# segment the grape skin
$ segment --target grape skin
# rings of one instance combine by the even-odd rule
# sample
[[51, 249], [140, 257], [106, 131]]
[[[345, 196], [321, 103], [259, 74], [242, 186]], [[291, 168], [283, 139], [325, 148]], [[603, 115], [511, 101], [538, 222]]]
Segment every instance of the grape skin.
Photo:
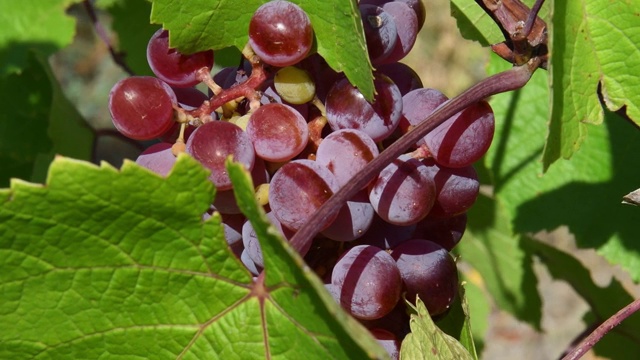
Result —
[[274, 103], [263, 105], [252, 113], [246, 128], [246, 132], [254, 147], [256, 155], [267, 161], [278, 162], [289, 160], [299, 154], [306, 147], [309, 137], [307, 124], [303, 117], [296, 110], [289, 106], [283, 104]]
[[132, 139], [139, 140], [149, 140], [159, 137], [168, 131], [174, 123], [173, 118], [174, 111], [173, 107], [177, 105], [177, 99], [172, 89], [165, 83], [157, 78], [145, 76], [133, 76], [119, 81], [113, 87], [110, 92], [108, 106], [114, 125], [119, 132]]
[[265, 62], [271, 65], [281, 67], [293, 65], [306, 57], [313, 45], [313, 32], [310, 20], [306, 13], [297, 5], [286, 1], [276, 0], [264, 4], [258, 8], [252, 17], [249, 24], [249, 43], [255, 53]]
[[378, 6], [365, 4], [360, 4], [359, 9], [362, 20], [367, 46], [367, 51], [372, 63], [376, 64], [388, 57], [394, 49], [398, 37], [396, 25], [391, 15], [387, 13], [384, 9]]
[[169, 173], [176, 161], [176, 158], [171, 151], [172, 144], [168, 143], [157, 143], [144, 150], [136, 159], [136, 163], [160, 175], [165, 176]]
[[247, 170], [251, 170], [255, 160], [255, 154], [250, 140], [246, 133], [238, 126], [228, 122], [220, 121], [211, 121], [200, 126], [193, 132], [187, 141], [186, 146], [186, 152], [191, 155], [206, 167], [212, 171], [209, 179], [214, 183], [218, 190], [227, 190], [232, 187], [230, 179], [226, 170], [225, 164], [226, 158], [233, 155], [233, 160], [242, 163]]

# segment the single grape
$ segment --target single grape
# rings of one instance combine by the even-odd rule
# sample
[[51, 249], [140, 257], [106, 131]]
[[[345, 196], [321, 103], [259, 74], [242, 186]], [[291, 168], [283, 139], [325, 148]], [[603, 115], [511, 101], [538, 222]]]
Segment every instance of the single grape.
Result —
[[281, 0], [274, 0], [266, 3], [259, 7], [253, 15], [249, 24], [249, 43], [254, 52], [266, 63], [274, 66], [283, 67], [293, 65], [306, 57], [313, 45], [313, 31], [309, 17], [299, 6], [290, 2]]
[[387, 351], [389, 355], [392, 360], [398, 360], [400, 351], [400, 343], [397, 338], [394, 334], [386, 330], [379, 328], [374, 328], [369, 330], [370, 332], [381, 346]]
[[238, 162], [244, 165], [247, 170], [251, 170], [255, 160], [255, 155], [251, 141], [245, 132], [239, 127], [228, 122], [220, 121], [211, 121], [200, 126], [194, 131], [187, 141], [186, 146], [186, 152], [190, 154], [212, 172], [209, 178], [215, 185], [218, 190], [227, 190], [231, 188], [231, 181], [225, 167], [225, 162], [228, 157], [232, 155], [234, 161]]
[[205, 51], [192, 54], [183, 54], [177, 50], [169, 48], [169, 36], [168, 31], [160, 29], [154, 33], [149, 41], [147, 47], [147, 60], [152, 70], [156, 76], [172, 86], [179, 87], [190, 87], [199, 83], [196, 74], [198, 70], [205, 68], [208, 73], [213, 66], [214, 58], [213, 51]]
[[425, 7], [422, 0], [360, 0], [359, 3], [362, 4], [368, 4], [372, 5], [381, 6], [388, 3], [395, 2], [403, 3], [409, 6], [415, 13], [417, 18], [418, 24], [418, 31], [422, 28], [425, 22], [426, 16], [426, 12]]
[[[433, 112], [438, 107], [448, 100], [446, 96], [436, 89], [424, 88], [417, 88], [405, 94], [402, 99], [402, 115], [399, 126], [403, 134], [409, 131], [411, 126], [417, 126]], [[420, 140], [417, 144], [423, 144], [425, 140]]]
[[375, 64], [385, 59], [393, 50], [398, 37], [396, 25], [392, 16], [381, 7], [373, 5], [363, 4], [359, 4], [359, 10], [363, 25], [368, 54], [371, 62]]
[[279, 162], [289, 160], [299, 154], [306, 147], [309, 137], [307, 124], [304, 118], [294, 109], [288, 105], [272, 103], [260, 107], [251, 114], [246, 128], [246, 132], [252, 143], [255, 150], [256, 155], [265, 160], [275, 162]]
[[175, 94], [178, 102], [181, 107], [186, 110], [192, 110], [197, 108], [201, 106], [204, 102], [209, 99], [206, 94], [197, 89], [193, 87], [171, 87]]
[[414, 239], [402, 243], [393, 249], [391, 255], [396, 262], [406, 289], [406, 299], [414, 304], [418, 295], [432, 316], [444, 313], [450, 306], [458, 292], [458, 275], [455, 262], [447, 250], [437, 244], [426, 240]]
[[475, 169], [471, 165], [459, 168], [449, 168], [441, 166], [434, 162], [433, 159], [424, 159], [423, 162], [428, 168], [436, 186], [437, 197], [433, 207], [428, 216], [433, 217], [444, 218], [451, 217], [466, 212], [473, 204], [478, 196], [480, 184]]
[[489, 104], [484, 100], [470, 106], [447, 120], [425, 136], [424, 141], [432, 156], [439, 165], [454, 168], [469, 166], [480, 159], [487, 151], [493, 138], [495, 125], [493, 112]]
[[[326, 168], [314, 161], [308, 160], [294, 160], [283, 165], [274, 175], [271, 180], [269, 194], [269, 204], [277, 219], [286, 227], [296, 231], [306, 222], [312, 220], [314, 214], [324, 202], [328, 200], [339, 188], [337, 180], [333, 174]], [[336, 218], [334, 217], [322, 224], [324, 229]]]
[[365, 133], [359, 130], [349, 129], [342, 129], [333, 132], [324, 138], [317, 149], [316, 156], [316, 161], [325, 166], [336, 176], [341, 187], [345, 185], [358, 173], [374, 158], [379, 155], [379, 151], [373, 139]]
[[398, 87], [402, 96], [415, 89], [422, 88], [423, 86], [421, 79], [413, 69], [407, 65], [399, 62], [384, 64], [376, 67], [377, 71], [389, 77]]
[[376, 73], [374, 81], [375, 95], [373, 103], [367, 102], [363, 95], [346, 79], [341, 80], [334, 85], [327, 96], [326, 103], [326, 115], [329, 124], [334, 131], [342, 129], [354, 129], [363, 131], [367, 134], [376, 142], [380, 141], [392, 134], [399, 123], [402, 113], [402, 97], [398, 88], [388, 77], [380, 73]]
[[277, 92], [283, 99], [289, 103], [296, 104], [302, 104], [311, 101], [315, 95], [315, 85], [314, 81], [306, 71], [293, 66], [288, 66], [277, 71], [274, 77], [274, 84]]
[[177, 98], [169, 86], [158, 78], [143, 76], [133, 76], [121, 80], [114, 85], [109, 94], [109, 109], [114, 125], [119, 132], [132, 139], [139, 140], [150, 140], [158, 137], [169, 131], [173, 124], [174, 108], [177, 104]]
[[465, 232], [467, 221], [467, 216], [465, 213], [448, 218], [434, 218], [429, 215], [418, 223], [416, 225], [415, 230], [410, 238], [425, 239], [434, 242], [445, 248], [447, 251], [451, 251], [459, 242]]
[[152, 171], [160, 175], [165, 176], [169, 173], [176, 161], [176, 159], [171, 150], [172, 144], [168, 143], [158, 143], [153, 145], [152, 145], [143, 151], [136, 160], [136, 163], [147, 168]]
[[378, 319], [391, 312], [400, 298], [402, 283], [400, 274], [393, 258], [386, 252], [374, 246], [361, 245], [352, 248], [344, 253], [333, 269], [331, 281], [339, 298], [339, 302], [344, 309], [356, 318], [367, 320]]
[[257, 276], [258, 275], [263, 271], [263, 268], [257, 265], [251, 258], [248, 253], [247, 249], [244, 249], [241, 254], [240, 259], [241, 261], [245, 266], [252, 274]]
[[[264, 262], [259, 240], [251, 223], [247, 219], [242, 226], [242, 242], [247, 253], [254, 263], [260, 267], [264, 267]], [[294, 232], [283, 227], [272, 212], [266, 214], [269, 221], [283, 237], [288, 240], [294, 235]], [[302, 253], [306, 253], [308, 249], [303, 249]]]
[[436, 189], [433, 180], [429, 175], [429, 171], [423, 163], [405, 154], [399, 157], [383, 169], [372, 185], [369, 195], [370, 201], [379, 216], [387, 222], [398, 225], [408, 225], [415, 224], [426, 216], [433, 206], [436, 195]]
[[416, 13], [405, 3], [397, 1], [392, 1], [382, 5], [382, 9], [391, 16], [396, 27], [397, 31], [397, 36], [394, 47], [387, 56], [379, 60], [379, 63], [393, 63], [398, 61], [405, 57], [410, 52], [414, 45], [418, 34], [418, 21]]
[[338, 213], [336, 220], [331, 223], [326, 229], [322, 231], [322, 234], [330, 239], [337, 241], [352, 241], [364, 235], [369, 228], [373, 220], [375, 212], [368, 199], [367, 190], [362, 190], [345, 203]]

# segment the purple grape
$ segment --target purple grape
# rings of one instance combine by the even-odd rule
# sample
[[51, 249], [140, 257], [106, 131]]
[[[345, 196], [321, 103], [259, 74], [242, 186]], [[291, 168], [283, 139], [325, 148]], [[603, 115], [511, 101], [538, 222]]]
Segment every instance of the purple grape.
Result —
[[145, 76], [133, 76], [121, 80], [114, 85], [109, 94], [109, 109], [114, 125], [119, 132], [132, 139], [139, 140], [149, 140], [159, 137], [171, 129], [173, 124], [174, 108], [177, 104], [177, 99], [170, 86], [157, 78]]
[[[247, 253], [254, 263], [260, 267], [264, 267], [264, 261], [259, 241], [251, 223], [247, 219], [242, 226], [242, 242]], [[294, 232], [288, 229], [284, 228], [271, 211], [266, 215], [270, 222], [283, 237], [288, 240], [294, 235]], [[307, 253], [308, 249], [302, 249], [301, 253]]]
[[334, 85], [327, 96], [326, 103], [326, 115], [329, 124], [334, 131], [342, 129], [354, 129], [363, 131], [367, 134], [376, 142], [380, 141], [392, 134], [399, 123], [402, 112], [402, 97], [398, 88], [388, 77], [380, 73], [376, 73], [374, 84], [376, 93], [373, 103], [367, 102], [362, 94], [346, 79], [341, 80]]
[[466, 167], [479, 160], [487, 151], [493, 138], [495, 125], [493, 112], [487, 101], [480, 101], [450, 118], [425, 136], [424, 141], [435, 161], [440, 165], [453, 168]]
[[324, 138], [317, 149], [316, 156], [316, 161], [325, 166], [336, 176], [341, 187], [345, 185], [371, 161], [375, 157], [379, 155], [379, 151], [373, 139], [362, 131], [350, 129], [343, 129], [333, 132]]
[[410, 91], [423, 87], [422, 81], [417, 73], [412, 68], [405, 64], [398, 62], [385, 64], [376, 67], [377, 70], [390, 78], [398, 87], [403, 97]]
[[251, 258], [248, 253], [246, 249], [244, 249], [241, 254], [240, 259], [245, 266], [252, 274], [257, 276], [258, 275], [263, 271], [263, 268], [257, 265]]
[[158, 143], [153, 145], [152, 145], [143, 151], [136, 160], [136, 163], [160, 175], [165, 176], [169, 173], [176, 161], [176, 157], [172, 154], [172, 144], [168, 143]]
[[397, 338], [394, 334], [386, 330], [379, 328], [368, 329], [370, 332], [381, 346], [388, 352], [391, 359], [394, 360], [398, 360], [400, 351], [400, 343]]
[[249, 24], [249, 43], [253, 50], [264, 62], [274, 66], [283, 67], [295, 64], [305, 58], [311, 49], [313, 42], [313, 31], [309, 17], [299, 6], [287, 1], [275, 0], [266, 3], [259, 7], [253, 15]]
[[[402, 99], [402, 115], [399, 126], [404, 134], [410, 130], [409, 126], [416, 126], [424, 120], [438, 107], [448, 100], [446, 96], [436, 89], [424, 88], [419, 88], [411, 91], [404, 95]], [[423, 144], [425, 140], [420, 140], [417, 144]]]
[[450, 306], [457, 294], [459, 285], [456, 265], [454, 260], [445, 248], [435, 243], [427, 240], [414, 239], [402, 243], [393, 249], [391, 255], [396, 262], [406, 289], [406, 299], [414, 303], [417, 295], [421, 299], [432, 316], [444, 313]]
[[175, 94], [178, 102], [181, 107], [187, 110], [192, 110], [197, 108], [201, 106], [203, 102], [209, 100], [206, 94], [197, 89], [193, 87], [187, 87], [183, 88], [179, 87], [172, 87]]
[[307, 124], [304, 118], [294, 109], [288, 105], [273, 103], [271, 104], [263, 105], [252, 113], [246, 128], [246, 132], [253, 145], [257, 156], [267, 161], [278, 162], [289, 160], [299, 154], [306, 147], [309, 137]]
[[427, 166], [435, 183], [437, 196], [434, 205], [428, 217], [439, 218], [445, 218], [454, 216], [465, 212], [475, 203], [479, 190], [480, 184], [475, 169], [471, 165], [459, 168], [448, 168], [437, 164], [431, 159], [424, 159], [422, 162]]
[[393, 258], [386, 252], [374, 246], [360, 245], [350, 249], [342, 256], [333, 269], [331, 282], [335, 287], [336, 294], [339, 298], [339, 302], [344, 309], [356, 318], [367, 320], [378, 319], [391, 312], [398, 302], [401, 293], [402, 285], [400, 274]]
[[370, 227], [368, 231], [360, 238], [356, 242], [358, 245], [363, 244], [372, 245], [385, 250], [392, 248], [401, 243], [414, 237], [414, 233], [416, 229], [416, 224], [404, 226], [395, 225], [383, 220], [379, 215], [375, 214]]
[[212, 205], [223, 215], [234, 215], [241, 214], [241, 211], [238, 206], [233, 190], [229, 189], [229, 190], [220, 191], [216, 191], [215, 199]]
[[[328, 200], [339, 188], [338, 182], [334, 175], [325, 167], [312, 160], [294, 160], [283, 165], [272, 177], [269, 190], [269, 204], [277, 219], [286, 227], [293, 230], [297, 230], [305, 223], [312, 220], [314, 214], [324, 202]], [[324, 229], [336, 218], [335, 217], [323, 224]]]
[[352, 241], [364, 235], [369, 228], [373, 220], [375, 212], [368, 199], [367, 190], [362, 190], [343, 205], [338, 214], [336, 220], [331, 223], [326, 229], [322, 231], [322, 234], [330, 239], [337, 241]]
[[405, 3], [407, 5], [415, 12], [417, 18], [418, 24], [418, 31], [423, 27], [426, 17], [426, 12], [425, 7], [422, 0], [360, 0], [359, 4], [367, 4], [379, 6], [383, 6], [385, 4], [393, 2]]
[[383, 8], [374, 5], [360, 4], [359, 9], [362, 20], [367, 48], [368, 53], [372, 63], [376, 63], [386, 58], [393, 50], [398, 37], [396, 25], [391, 15], [386, 12]]
[[426, 166], [418, 160], [405, 154], [400, 156], [393, 162], [385, 167], [374, 182], [369, 193], [369, 198], [377, 214], [387, 222], [398, 225], [409, 225], [417, 223], [427, 215], [433, 206], [436, 195], [435, 185]]
[[252, 169], [255, 159], [253, 147], [249, 138], [245, 132], [238, 126], [228, 122], [222, 121], [212, 121], [202, 125], [195, 130], [186, 142], [186, 152], [190, 154], [212, 172], [209, 178], [215, 185], [218, 190], [227, 190], [231, 188], [231, 181], [225, 167], [225, 162], [228, 157], [232, 155], [234, 161], [241, 163], [249, 170]]
[[411, 238], [425, 239], [436, 243], [444, 247], [447, 251], [451, 251], [459, 242], [463, 235], [466, 229], [467, 217], [466, 213], [465, 213], [448, 218], [433, 218], [429, 215], [417, 224]]
[[395, 24], [397, 31], [397, 38], [394, 46], [392, 50], [387, 56], [380, 60], [380, 63], [393, 63], [398, 61], [405, 57], [410, 52], [414, 45], [417, 38], [418, 30], [418, 20], [416, 14], [406, 3], [396, 1], [392, 1], [382, 5], [383, 10], [391, 16]]
[[150, 66], [155, 75], [170, 85], [176, 87], [190, 87], [199, 83], [196, 74], [199, 69], [206, 68], [208, 72], [212, 68], [214, 60], [213, 51], [205, 51], [192, 54], [182, 54], [178, 50], [169, 48], [169, 33], [165, 30], [160, 29], [150, 38], [147, 48], [147, 59]]

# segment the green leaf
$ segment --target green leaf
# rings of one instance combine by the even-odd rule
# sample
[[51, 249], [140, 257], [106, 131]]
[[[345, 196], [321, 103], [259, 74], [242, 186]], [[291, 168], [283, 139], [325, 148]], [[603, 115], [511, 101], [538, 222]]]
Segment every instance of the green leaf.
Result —
[[451, 0], [450, 4], [451, 8], [451, 14], [456, 20], [461, 34], [465, 39], [477, 41], [484, 46], [489, 46], [493, 44], [499, 43], [505, 40], [504, 36], [497, 25], [475, 1], [463, 0]]
[[[544, 73], [538, 71], [523, 89], [507, 94], [495, 95], [491, 101], [497, 122], [495, 139], [486, 157], [487, 166], [492, 169], [496, 197], [504, 205], [515, 233], [536, 233], [540, 231], [551, 231], [565, 224], [576, 238], [578, 246], [584, 248], [594, 248], [611, 262], [625, 268], [636, 281], [640, 280], [640, 244], [637, 240], [638, 213], [635, 208], [621, 204], [622, 197], [637, 186], [640, 175], [640, 158], [632, 154], [640, 154], [640, 132], [626, 120], [604, 109], [605, 121], [603, 126], [583, 125], [589, 133], [580, 150], [570, 161], [559, 161], [542, 176], [541, 163], [549, 104], [547, 78]], [[491, 63], [493, 73], [505, 65], [496, 56]]]
[[[540, 257], [554, 278], [565, 281], [573, 287], [576, 291], [590, 306], [590, 310], [585, 319], [587, 326], [594, 324], [599, 324], [633, 301], [634, 299], [614, 277], [607, 287], [599, 287], [594, 284], [590, 272], [576, 258], [545, 243], [524, 237], [523, 240], [524, 246]], [[636, 357], [640, 350], [640, 336], [637, 331], [640, 327], [640, 314], [634, 314], [628, 318], [608, 333], [595, 345], [594, 349], [597, 355], [608, 358], [630, 359]]]
[[553, 23], [549, 30], [551, 60], [549, 64], [549, 80], [552, 89], [551, 102], [550, 132], [543, 159], [546, 168], [557, 159], [571, 157], [585, 140], [586, 130], [584, 123], [601, 124], [604, 118], [604, 113], [598, 97], [598, 89], [601, 85], [602, 97], [609, 110], [615, 111], [625, 106], [627, 114], [636, 124], [640, 125], [640, 94], [637, 90], [637, 85], [640, 81], [640, 41], [638, 4], [631, 1], [620, 1], [608, 2], [589, 0], [578, 1], [553, 1]]
[[151, 3], [146, 0], [126, 0], [128, 1], [97, 2], [100, 7], [107, 10], [112, 18], [112, 29], [116, 32], [118, 41], [118, 50], [125, 54], [125, 62], [133, 71], [137, 75], [154, 75], [148, 64], [146, 56], [146, 52], [147, 44], [152, 35], [158, 30], [159, 26], [147, 23], [151, 13]]
[[411, 333], [406, 336], [401, 345], [400, 359], [404, 360], [421, 359], [443, 359], [470, 360], [474, 359], [463, 345], [454, 338], [446, 334], [436, 326], [422, 301], [418, 298], [416, 305], [416, 314], [411, 315], [410, 323]]
[[93, 143], [93, 133], [82, 117], [64, 95], [58, 82], [45, 59], [30, 52], [21, 73], [0, 77], [0, 96], [7, 105], [0, 114], [0, 186], [8, 186], [10, 178], [15, 177], [41, 182], [45, 179], [48, 166], [56, 153], [80, 159], [90, 159]]
[[451, 307], [443, 317], [436, 321], [436, 325], [445, 333], [451, 336], [455, 339], [459, 339], [460, 343], [464, 346], [474, 360], [478, 359], [471, 326], [468, 301], [465, 290], [465, 285], [460, 285], [458, 296], [454, 300]]
[[66, 8], [81, 0], [24, 0], [20, 1], [0, 1], [0, 24], [2, 24], [2, 31], [0, 31], [0, 77], [13, 73], [20, 73], [28, 62], [28, 54], [30, 50], [36, 50], [46, 57], [70, 44], [75, 33], [75, 19], [65, 13]]
[[[0, 304], [0, 354], [5, 358], [89, 359], [109, 354], [116, 357], [157, 359], [176, 358], [192, 359], [215, 358], [227, 359], [302, 358], [309, 359], [348, 358], [347, 351], [362, 358], [381, 352], [375, 346], [365, 349], [358, 346], [339, 320], [333, 318], [334, 312], [346, 316], [327, 304], [327, 294], [318, 295], [309, 284], [319, 281], [303, 270], [278, 239], [264, 249], [267, 257], [277, 253], [285, 258], [268, 263], [267, 281], [255, 280], [228, 248], [218, 213], [205, 222], [201, 218], [212, 202], [214, 190], [206, 172], [192, 157], [181, 155], [169, 176], [165, 179], [127, 160], [120, 171], [106, 164], [101, 167], [68, 158], [58, 158], [52, 163], [46, 186], [13, 180], [10, 189], [0, 190], [0, 288], [4, 300]], [[363, 328], [352, 328], [355, 334], [362, 334]], [[285, 281], [277, 274], [287, 274]], [[372, 343], [366, 337], [361, 343]]]
[[[200, 0], [185, 2], [170, 0], [153, 0], [151, 20], [156, 23], [160, 23], [170, 31], [170, 44], [187, 53], [211, 49], [216, 50], [232, 46], [242, 50], [248, 41], [248, 26], [253, 13], [266, 0], [249, 0], [242, 3], [240, 8], [236, 0]], [[309, 16], [315, 33], [318, 52], [334, 70], [345, 73], [347, 77], [370, 101], [373, 97], [373, 79], [360, 17], [355, 1], [334, 0], [330, 1], [302, 0], [291, 0], [301, 6]]]
[[531, 266], [532, 262], [531, 256], [523, 249], [519, 238], [513, 235], [509, 220], [511, 219], [500, 202], [480, 194], [476, 202], [469, 212], [467, 227], [463, 238], [454, 250], [461, 255], [461, 260], [468, 263], [479, 272], [487, 289], [494, 299], [498, 307], [513, 314], [518, 318], [529, 323], [539, 330], [541, 318], [541, 300], [537, 290], [537, 280]]

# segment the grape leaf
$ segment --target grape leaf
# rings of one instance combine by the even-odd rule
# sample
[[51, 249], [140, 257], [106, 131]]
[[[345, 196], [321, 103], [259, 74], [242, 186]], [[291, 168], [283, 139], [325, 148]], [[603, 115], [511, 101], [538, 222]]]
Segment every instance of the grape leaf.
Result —
[[442, 359], [470, 360], [474, 359], [464, 346], [454, 338], [446, 334], [436, 326], [428, 312], [423, 302], [418, 298], [416, 305], [416, 314], [412, 314], [410, 321], [411, 333], [406, 336], [401, 345], [400, 359], [404, 360], [423, 359]]
[[[268, 282], [255, 281], [226, 245], [219, 215], [215, 214], [207, 221], [201, 220], [213, 197], [213, 185], [207, 180], [208, 172], [187, 155], [181, 155], [166, 180], [127, 160], [120, 171], [105, 163], [100, 167], [68, 158], [57, 158], [50, 168], [47, 185], [39, 185], [13, 179], [10, 189], [0, 190], [0, 290], [4, 299], [0, 306], [0, 353], [2, 358], [98, 358], [104, 356], [157, 359], [172, 358], [196, 359], [209, 358], [237, 359], [282, 358], [305, 358], [309, 359], [348, 358], [347, 350], [361, 358], [380, 353], [375, 346], [363, 350], [342, 326], [342, 320], [333, 318], [337, 305], [331, 308], [309, 285], [312, 276], [298, 268], [299, 261], [283, 248], [280, 238], [271, 238], [275, 243], [264, 247], [265, 257], [276, 256], [274, 249], [286, 258], [269, 263]], [[289, 273], [285, 281], [279, 281], [278, 273]], [[364, 330], [355, 328], [355, 334]]]
[[93, 142], [93, 133], [82, 117], [64, 95], [45, 58], [29, 52], [21, 74], [10, 74], [0, 78], [0, 96], [7, 105], [0, 114], [0, 186], [8, 186], [10, 177], [17, 177], [42, 182], [46, 176], [46, 171], [55, 154], [60, 154], [81, 159], [90, 159]]
[[[605, 109], [605, 126], [584, 125], [589, 134], [580, 151], [569, 161], [559, 161], [542, 176], [541, 163], [547, 115], [549, 110], [547, 76], [542, 72], [537, 72], [526, 86], [518, 91], [494, 96], [491, 101], [497, 121], [495, 139], [486, 157], [487, 166], [492, 169], [496, 196], [504, 205], [516, 233], [534, 233], [545, 230], [549, 232], [565, 224], [575, 236], [578, 247], [594, 248], [611, 262], [625, 268], [636, 281], [640, 280], [640, 245], [637, 240], [638, 213], [635, 208], [621, 204], [620, 200], [629, 189], [637, 188], [637, 182], [640, 177], [640, 158], [632, 155], [640, 153], [640, 133], [627, 121]], [[491, 73], [504, 69], [505, 63], [495, 56], [491, 61]]]
[[504, 36], [497, 25], [475, 1], [463, 0], [451, 0], [450, 4], [451, 10], [451, 14], [456, 20], [458, 28], [461, 34], [465, 39], [477, 41], [484, 46], [489, 46], [493, 44], [499, 43], [505, 40]]
[[[587, 324], [599, 324], [633, 301], [634, 299], [624, 288], [620, 282], [614, 278], [608, 286], [601, 288], [594, 284], [589, 271], [574, 257], [545, 243], [524, 237], [523, 242], [524, 246], [529, 249], [542, 259], [554, 278], [567, 281], [590, 306], [590, 312], [584, 317]], [[640, 336], [637, 331], [640, 327], [640, 314], [634, 314], [613, 329], [595, 345], [594, 349], [597, 355], [608, 358], [630, 359], [636, 357], [640, 350]]]
[[451, 336], [455, 339], [459, 339], [460, 343], [465, 347], [474, 360], [478, 359], [471, 326], [468, 300], [466, 296], [465, 285], [460, 285], [459, 293], [444, 317], [436, 321], [436, 325], [445, 333]]
[[25, 0], [21, 1], [0, 1], [0, 24], [2, 24], [2, 31], [0, 31], [0, 76], [22, 71], [28, 62], [28, 54], [30, 50], [36, 50], [46, 56], [50, 55], [70, 44], [75, 33], [75, 19], [65, 13], [66, 8], [74, 3], [80, 2], [80, 0]]
[[[236, 0], [201, 0], [186, 2], [171, 0], [153, 0], [151, 20], [156, 23], [161, 23], [165, 29], [170, 30], [170, 44], [187, 53], [211, 49], [216, 50], [235, 45], [241, 51], [248, 42], [248, 26], [253, 12], [266, 0], [245, 0], [240, 8]], [[302, 0], [291, 0], [301, 6], [309, 16], [315, 33], [318, 52], [334, 70], [345, 73], [347, 77], [370, 101], [373, 97], [373, 79], [360, 17], [355, 1], [334, 0], [330, 1]]]
[[151, 4], [148, 0], [106, 1], [98, 1], [96, 5], [108, 11], [112, 18], [112, 29], [117, 34], [118, 44], [118, 50], [124, 53], [126, 63], [136, 75], [148, 75], [153, 76], [153, 73], [147, 62], [146, 53], [147, 44], [152, 35], [158, 30], [159, 26], [147, 23], [151, 12]]
[[579, 1], [553, 1], [553, 26], [549, 28], [551, 60], [549, 66], [549, 82], [552, 88], [551, 97], [550, 131], [543, 157], [545, 169], [559, 157], [570, 158], [577, 150], [586, 137], [586, 128], [583, 123], [601, 124], [604, 118], [604, 113], [598, 97], [598, 89], [601, 85], [602, 97], [609, 110], [615, 111], [626, 105], [627, 116], [640, 126], [640, 94], [637, 90], [637, 85], [640, 81], [640, 32], [636, 30], [640, 25], [640, 15], [637, 2], [625, 1], [606, 2], [587, 0]]
[[524, 250], [518, 237], [514, 236], [509, 220], [511, 219], [500, 202], [480, 194], [473, 207], [469, 210], [467, 228], [463, 238], [453, 251], [461, 255], [461, 260], [468, 263], [479, 272], [486, 287], [500, 308], [513, 314], [518, 318], [529, 323], [536, 328], [540, 330], [541, 312], [541, 300], [536, 287], [537, 280], [531, 266], [531, 255]]

